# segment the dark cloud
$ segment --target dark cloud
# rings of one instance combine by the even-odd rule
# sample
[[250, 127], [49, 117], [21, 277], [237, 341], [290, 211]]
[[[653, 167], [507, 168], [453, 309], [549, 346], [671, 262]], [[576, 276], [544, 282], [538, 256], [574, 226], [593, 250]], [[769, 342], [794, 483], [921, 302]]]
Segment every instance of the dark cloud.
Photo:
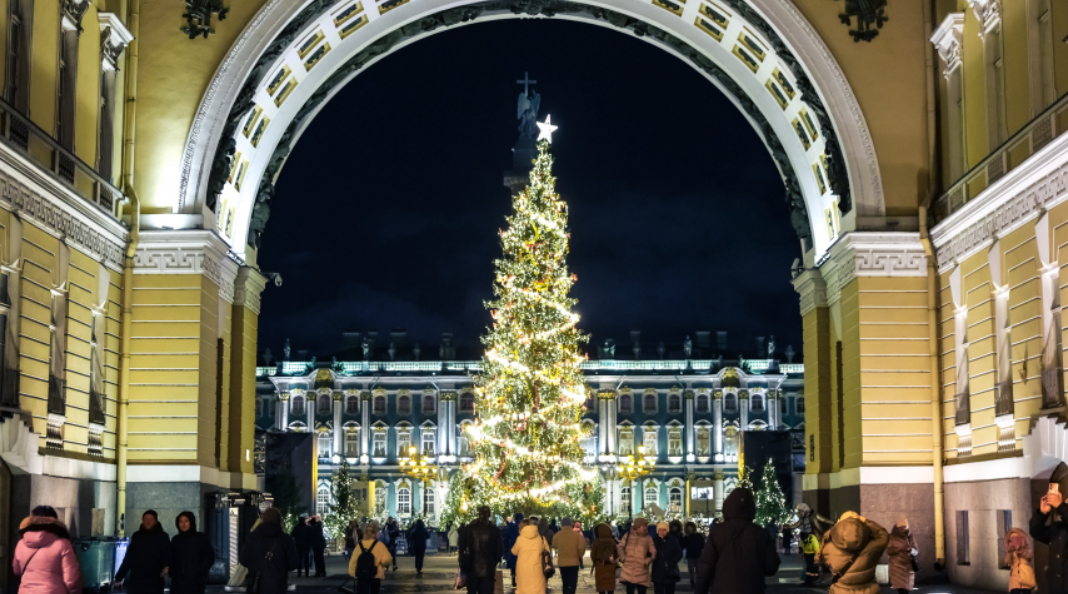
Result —
[[643, 340], [676, 342], [699, 329], [726, 329], [739, 338], [739, 349], [750, 346], [754, 336], [776, 334], [781, 349], [792, 343], [800, 351], [801, 323], [787, 269], [800, 250], [783, 201], [782, 184], [765, 147], [742, 115], [718, 90], [687, 64], [647, 43], [611, 30], [557, 20], [523, 20], [480, 24], [447, 31], [403, 49], [368, 69], [333, 98], [301, 139], [283, 171], [260, 258], [262, 268], [283, 273], [285, 286], [266, 290], [260, 344], [277, 349], [290, 336], [294, 347], [326, 352], [337, 347], [342, 330], [407, 328], [414, 339], [433, 345], [442, 331], [454, 331], [461, 342], [474, 343], [489, 319], [481, 303], [492, 296], [492, 260], [500, 255], [497, 235], [511, 204], [501, 181], [515, 138], [515, 81], [528, 69], [543, 97], [542, 109], [560, 126], [553, 149], [559, 193], [570, 203], [571, 267], [580, 277], [574, 291], [586, 331], [623, 341], [630, 329], [643, 330]]

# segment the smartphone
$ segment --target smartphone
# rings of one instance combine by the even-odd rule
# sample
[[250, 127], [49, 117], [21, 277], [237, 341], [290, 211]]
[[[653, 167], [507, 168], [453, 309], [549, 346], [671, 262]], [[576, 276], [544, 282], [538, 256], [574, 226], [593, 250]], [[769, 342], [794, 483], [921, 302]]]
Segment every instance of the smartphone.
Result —
[[1049, 493], [1058, 493], [1059, 495], [1059, 484], [1057, 483], [1050, 483], [1049, 486]]

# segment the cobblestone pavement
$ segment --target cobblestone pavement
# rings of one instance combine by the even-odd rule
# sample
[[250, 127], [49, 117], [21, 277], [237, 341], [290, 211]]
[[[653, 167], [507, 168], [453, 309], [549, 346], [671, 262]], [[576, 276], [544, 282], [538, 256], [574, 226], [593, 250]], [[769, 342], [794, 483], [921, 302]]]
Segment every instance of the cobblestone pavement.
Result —
[[[381, 590], [382, 594], [412, 594], [424, 592], [452, 592], [456, 563], [456, 555], [432, 554], [426, 557], [422, 578], [415, 575], [413, 557], [400, 557], [398, 565], [398, 572], [388, 571]], [[347, 574], [347, 564], [342, 557], [336, 555], [327, 557], [327, 578], [292, 577], [291, 581], [299, 594], [336, 594], [338, 586], [351, 585], [351, 579]], [[801, 565], [797, 556], [783, 558], [783, 564], [776, 576], [767, 579], [768, 591], [777, 594], [813, 594], [826, 593], [828, 588], [806, 587], [799, 584]], [[990, 591], [970, 589], [947, 585], [922, 585], [913, 591], [922, 594], [994, 594]], [[578, 594], [595, 594], [593, 578], [588, 569], [580, 572]], [[686, 577], [686, 571], [684, 563], [682, 569], [684, 580], [677, 585], [676, 591], [680, 594], [690, 594], [692, 590]], [[562, 588], [558, 575], [549, 581], [549, 594], [560, 594]], [[505, 594], [512, 594], [509, 574], [505, 573]], [[212, 594], [222, 594], [222, 588], [213, 587], [208, 590]], [[894, 591], [885, 586], [882, 592], [890, 594]], [[621, 585], [616, 590], [620, 593], [625, 592], [625, 587]]]

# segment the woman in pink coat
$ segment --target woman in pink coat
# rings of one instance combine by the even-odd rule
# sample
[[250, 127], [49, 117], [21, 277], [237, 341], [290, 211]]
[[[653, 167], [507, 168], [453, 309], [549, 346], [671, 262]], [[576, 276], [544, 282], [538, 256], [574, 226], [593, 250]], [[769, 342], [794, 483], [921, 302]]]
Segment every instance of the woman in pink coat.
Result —
[[21, 577], [20, 594], [82, 594], [82, 580], [80, 571], [67, 528], [58, 519], [56, 511], [51, 506], [38, 506], [20, 525], [21, 540], [17, 543], [13, 563], [14, 574]]
[[646, 594], [647, 589], [652, 587], [651, 572], [651, 566], [656, 553], [654, 542], [648, 532], [648, 521], [644, 518], [640, 517], [633, 520], [632, 527], [623, 538], [618, 547], [622, 567], [620, 581], [626, 585], [627, 594]]

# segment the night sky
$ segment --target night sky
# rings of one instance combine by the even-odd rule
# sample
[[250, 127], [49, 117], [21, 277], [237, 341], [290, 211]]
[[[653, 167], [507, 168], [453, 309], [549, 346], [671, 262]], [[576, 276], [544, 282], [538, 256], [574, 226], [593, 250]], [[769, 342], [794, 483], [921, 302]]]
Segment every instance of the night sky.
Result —
[[324, 358], [341, 347], [341, 332], [403, 328], [431, 354], [443, 331], [453, 332], [459, 345], [474, 345], [490, 319], [482, 302], [492, 297], [493, 259], [501, 255], [497, 233], [510, 209], [510, 196], [501, 181], [517, 137], [516, 101], [524, 71], [528, 70], [542, 96], [541, 119], [548, 113], [560, 128], [552, 137], [558, 192], [570, 205], [571, 269], [579, 276], [573, 292], [583, 327], [597, 344], [610, 337], [626, 346], [630, 330], [640, 330], [648, 353], [658, 341], [677, 344], [697, 330], [728, 330], [731, 344], [728, 355], [755, 352], [755, 336], [775, 335], [780, 354], [788, 344], [801, 351], [801, 320], [788, 269], [801, 250], [789, 220], [781, 179], [759, 136], [725, 96], [687, 63], [648, 43], [610, 29], [553, 19], [497, 21], [450, 29], [399, 50], [360, 74], [325, 106], [297, 144], [281, 174], [259, 258], [262, 270], [282, 273], [285, 285], [264, 290], [259, 345], [279, 355], [288, 336], [294, 351], [308, 349]]

